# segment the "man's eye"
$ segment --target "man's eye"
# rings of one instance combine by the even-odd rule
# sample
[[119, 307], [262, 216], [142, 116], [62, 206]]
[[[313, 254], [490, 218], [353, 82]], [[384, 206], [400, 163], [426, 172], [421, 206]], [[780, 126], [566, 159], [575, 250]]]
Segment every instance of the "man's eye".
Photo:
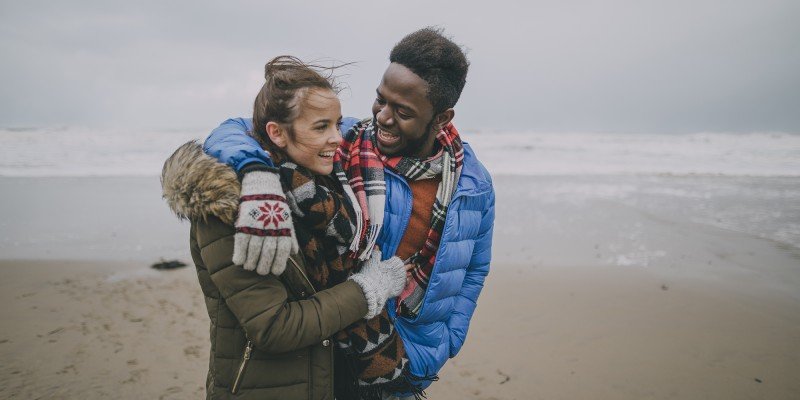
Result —
[[383, 105], [387, 102], [385, 100], [379, 97], [375, 99], [376, 103], [381, 104], [379, 105]]
[[411, 117], [412, 116], [401, 113], [396, 114], [401, 118], [401, 119], [406, 120], [410, 119]]

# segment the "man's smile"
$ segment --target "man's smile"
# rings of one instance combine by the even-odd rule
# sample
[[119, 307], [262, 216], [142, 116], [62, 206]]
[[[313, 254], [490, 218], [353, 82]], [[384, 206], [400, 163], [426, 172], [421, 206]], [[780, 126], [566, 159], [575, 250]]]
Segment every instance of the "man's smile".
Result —
[[376, 136], [378, 141], [381, 145], [385, 147], [392, 146], [396, 144], [400, 141], [400, 136], [394, 134], [386, 131], [377, 125], [378, 130]]

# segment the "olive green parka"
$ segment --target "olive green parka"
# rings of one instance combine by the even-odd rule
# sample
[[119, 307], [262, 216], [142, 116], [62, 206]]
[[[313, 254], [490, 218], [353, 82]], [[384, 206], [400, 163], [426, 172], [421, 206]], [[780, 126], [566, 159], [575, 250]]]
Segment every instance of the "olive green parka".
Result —
[[367, 315], [367, 304], [363, 292], [355, 282], [349, 281], [316, 293], [306, 275], [301, 256], [292, 256], [282, 276], [262, 276], [231, 263], [235, 230], [233, 226], [237, 211], [240, 185], [233, 170], [204, 154], [199, 144], [191, 142], [179, 148], [167, 161], [162, 172], [162, 186], [165, 198], [176, 215], [191, 221], [190, 246], [209, 317], [211, 349], [206, 387], [208, 399], [333, 399], [333, 334]]

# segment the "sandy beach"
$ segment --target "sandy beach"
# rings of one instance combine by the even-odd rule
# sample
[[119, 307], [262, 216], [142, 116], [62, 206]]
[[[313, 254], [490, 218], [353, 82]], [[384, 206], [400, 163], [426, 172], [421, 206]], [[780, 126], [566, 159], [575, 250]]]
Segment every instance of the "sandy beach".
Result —
[[[645, 271], [621, 267], [536, 268], [526, 272], [515, 266], [497, 265], [489, 279], [462, 354], [450, 361], [428, 393], [431, 399], [617, 399], [668, 398], [791, 399], [800, 394], [800, 303], [775, 295], [749, 296], [728, 285], [696, 285], [688, 279], [665, 279]], [[0, 398], [136, 398], [181, 399], [202, 397], [208, 350], [207, 317], [192, 269], [163, 272], [150, 271], [145, 265], [4, 261], [0, 265], [5, 274], [0, 299], [6, 306], [0, 312], [4, 327], [0, 343], [3, 365], [0, 370]]]
[[[790, 193], [797, 184], [796, 178], [775, 181], [707, 178], [662, 178], [654, 185], [652, 178], [585, 178], [497, 176], [498, 207], [492, 268], [462, 352], [448, 363], [428, 393], [430, 399], [791, 399], [800, 397], [800, 255], [798, 247], [766, 236], [726, 228], [725, 221], [706, 221], [703, 211], [722, 216], [732, 200], [752, 203], [755, 210], [763, 193]], [[143, 398], [182, 399], [203, 397], [208, 350], [208, 319], [192, 266], [172, 271], [154, 271], [148, 266], [162, 256], [189, 261], [185, 253], [187, 226], [170, 217], [158, 195], [158, 182], [151, 178], [3, 179], [0, 186], [8, 197], [0, 213], [4, 221], [0, 289], [2, 329], [0, 333], [0, 398]], [[56, 196], [65, 210], [76, 210], [43, 236], [34, 236], [49, 222], [38, 213], [21, 225], [20, 211], [40, 209]], [[777, 196], [763, 207], [793, 218], [798, 208], [786, 197]], [[109, 203], [132, 208], [130, 215], [113, 222], [117, 207], [104, 206]], [[714, 184], [720, 193], [731, 193], [731, 186], [745, 191], [732, 198], [713, 194]], [[111, 185], [112, 189], [99, 198], [91, 194]], [[671, 194], [647, 189], [669, 186]], [[695, 196], [700, 187], [712, 195]]]

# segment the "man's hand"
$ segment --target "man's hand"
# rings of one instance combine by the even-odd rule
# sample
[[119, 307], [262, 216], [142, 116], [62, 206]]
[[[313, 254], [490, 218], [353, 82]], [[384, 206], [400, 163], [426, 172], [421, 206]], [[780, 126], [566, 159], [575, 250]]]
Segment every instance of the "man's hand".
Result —
[[290, 254], [298, 253], [299, 248], [295, 235], [289, 207], [286, 202], [277, 172], [263, 171], [252, 171], [245, 174], [242, 180], [239, 213], [235, 226], [236, 230], [232, 262], [241, 265], [247, 270], [254, 270], [261, 275], [273, 274], [280, 275], [284, 270]]

